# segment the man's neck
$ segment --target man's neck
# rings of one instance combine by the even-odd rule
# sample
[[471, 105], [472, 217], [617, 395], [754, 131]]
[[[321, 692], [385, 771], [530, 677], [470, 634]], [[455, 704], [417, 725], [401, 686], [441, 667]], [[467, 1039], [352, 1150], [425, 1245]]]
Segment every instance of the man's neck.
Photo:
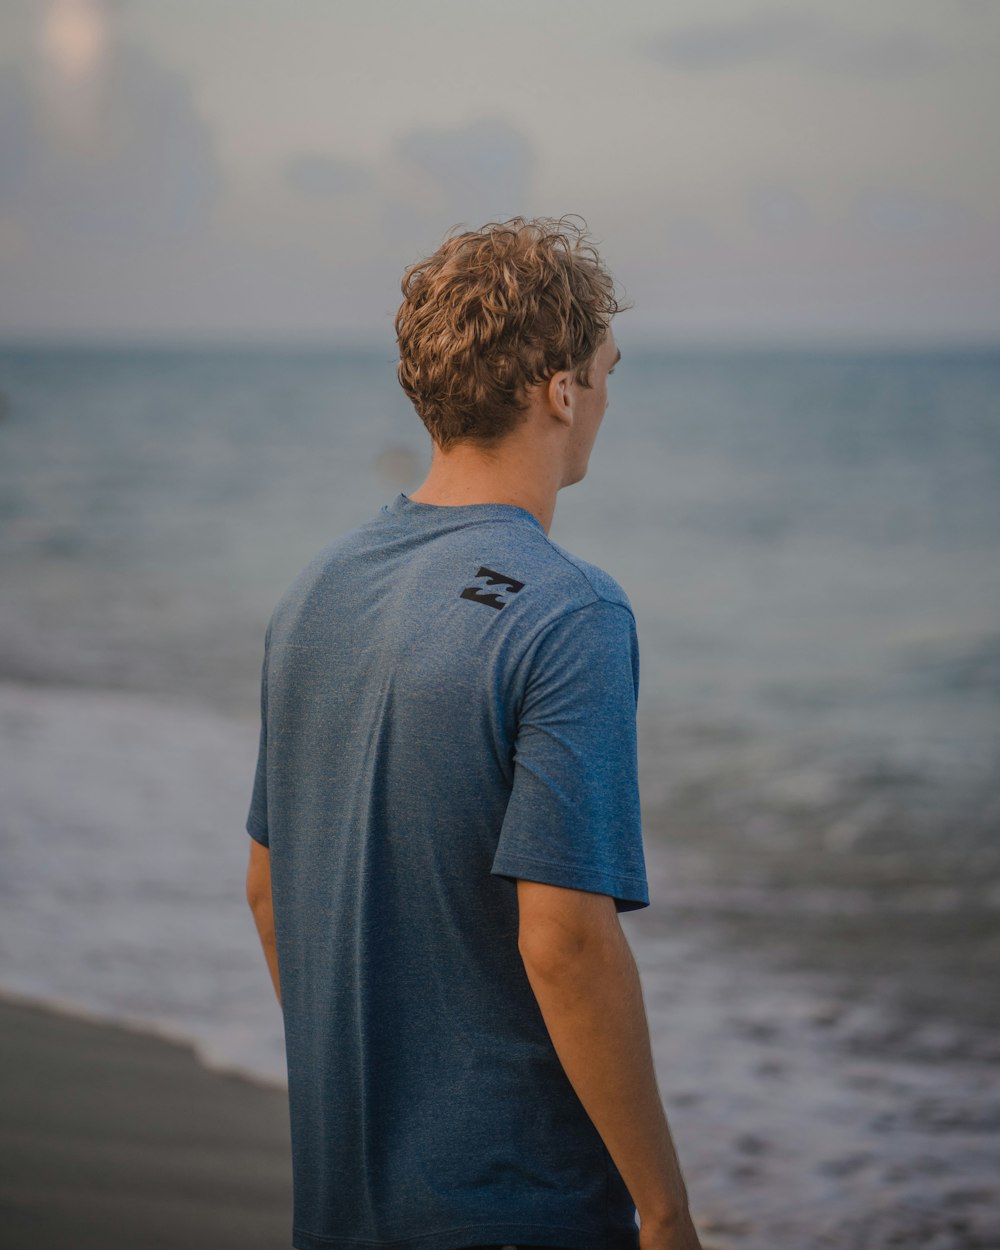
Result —
[[539, 455], [532, 439], [518, 438], [515, 433], [496, 446], [488, 449], [468, 442], [455, 445], [446, 452], [435, 446], [431, 468], [424, 482], [410, 497], [416, 502], [442, 506], [459, 506], [480, 503], [508, 504], [522, 508], [535, 516], [547, 534], [551, 528], [559, 485], [557, 466], [550, 457]]

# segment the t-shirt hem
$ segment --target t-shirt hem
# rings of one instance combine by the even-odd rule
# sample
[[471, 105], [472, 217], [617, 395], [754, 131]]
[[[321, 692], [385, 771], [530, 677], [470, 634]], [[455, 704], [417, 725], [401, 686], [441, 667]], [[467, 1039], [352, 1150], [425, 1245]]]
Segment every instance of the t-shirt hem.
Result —
[[256, 821], [248, 820], [245, 827], [248, 834], [257, 842], [266, 847], [269, 845], [269, 838], [267, 828], [260, 825]]
[[327, 1237], [298, 1228], [293, 1229], [292, 1245], [297, 1250], [461, 1250], [465, 1247], [502, 1245], [557, 1246], [572, 1250], [635, 1250], [638, 1244], [638, 1229], [592, 1231], [559, 1225], [498, 1223], [472, 1225], [419, 1234], [405, 1238], [381, 1241], [336, 1236]]
[[633, 909], [649, 905], [648, 885], [644, 877], [621, 874], [611, 875], [531, 857], [498, 854], [494, 859], [491, 871], [493, 875], [537, 881], [546, 884], [610, 895], [629, 906], [623, 909]]

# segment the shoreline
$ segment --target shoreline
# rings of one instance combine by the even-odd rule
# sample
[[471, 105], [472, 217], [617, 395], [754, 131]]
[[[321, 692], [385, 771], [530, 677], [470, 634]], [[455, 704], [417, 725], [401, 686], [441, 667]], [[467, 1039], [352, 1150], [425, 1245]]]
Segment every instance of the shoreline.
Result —
[[10, 988], [0, 980], [0, 1011], [7, 1006], [46, 1013], [57, 1018], [64, 1018], [100, 1029], [105, 1028], [125, 1032], [138, 1038], [160, 1042], [189, 1051], [197, 1064], [211, 1074], [243, 1081], [264, 1091], [287, 1095], [287, 1082], [275, 1075], [227, 1057], [211, 1047], [204, 1039], [165, 1019], [104, 1010], [72, 999]]
[[4, 996], [0, 998], [0, 1203], [4, 1212], [4, 1250], [54, 1250], [71, 1244], [75, 1250], [108, 1250], [150, 1244], [169, 1249], [209, 1244], [222, 1250], [269, 1250], [291, 1243], [290, 1152], [285, 1094], [238, 1076], [206, 1069], [190, 1044]]

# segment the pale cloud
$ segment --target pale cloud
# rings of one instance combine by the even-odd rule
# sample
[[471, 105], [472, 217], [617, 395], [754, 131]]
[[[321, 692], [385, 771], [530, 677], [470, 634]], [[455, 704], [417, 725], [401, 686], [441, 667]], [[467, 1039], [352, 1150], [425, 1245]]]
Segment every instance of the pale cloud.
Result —
[[381, 152], [364, 161], [329, 154], [301, 153], [281, 166], [284, 183], [304, 197], [320, 202], [330, 200], [330, 212], [343, 213], [349, 202], [366, 217], [365, 239], [355, 238], [355, 253], [384, 258], [388, 251], [400, 255], [437, 246], [447, 228], [458, 225], [477, 227], [487, 221], [523, 213], [530, 200], [536, 156], [532, 142], [522, 131], [502, 117], [492, 116], [457, 127], [426, 126], [403, 131]]
[[851, 29], [838, 20], [792, 8], [769, 8], [732, 20], [700, 21], [676, 27], [644, 43], [644, 51], [667, 68], [689, 72], [714, 72], [765, 63], [788, 62], [837, 76], [881, 78], [901, 77], [925, 73], [945, 64], [945, 51], [915, 30], [893, 29], [877, 31]]
[[369, 191], [374, 185], [374, 176], [370, 167], [362, 162], [319, 153], [302, 153], [288, 160], [284, 165], [283, 172], [285, 180], [292, 189], [310, 197], [321, 198]]
[[803, 230], [814, 224], [814, 215], [811, 206], [800, 191], [787, 183], [770, 181], [761, 181], [752, 186], [745, 192], [744, 205], [747, 218], [751, 225], [759, 234], [767, 236], [783, 236]]
[[430, 185], [427, 206], [437, 213], [446, 205], [446, 212], [454, 221], [465, 220], [478, 225], [491, 216], [510, 216], [520, 211], [530, 199], [535, 160], [533, 145], [525, 134], [503, 118], [486, 118], [458, 128], [421, 128], [405, 132], [394, 145], [394, 155], [404, 172], [414, 172]]
[[956, 236], [973, 223], [975, 215], [967, 206], [949, 196], [896, 187], [866, 187], [858, 193], [853, 202], [850, 215], [854, 223], [873, 233], [899, 238], [926, 235]]
[[186, 238], [206, 223], [222, 181], [212, 137], [195, 106], [185, 77], [165, 68], [138, 47], [116, 47], [91, 98], [98, 115], [94, 133], [65, 130], [62, 118], [47, 111], [45, 98], [15, 66], [0, 70], [0, 164], [5, 174], [0, 200], [0, 214], [21, 223], [28, 238], [43, 250], [53, 245], [103, 245], [115, 250]]
[[0, 218], [16, 214], [30, 202], [30, 185], [37, 158], [36, 122], [30, 90], [24, 73], [17, 66], [8, 66], [0, 70], [0, 166], [4, 175], [0, 180]]

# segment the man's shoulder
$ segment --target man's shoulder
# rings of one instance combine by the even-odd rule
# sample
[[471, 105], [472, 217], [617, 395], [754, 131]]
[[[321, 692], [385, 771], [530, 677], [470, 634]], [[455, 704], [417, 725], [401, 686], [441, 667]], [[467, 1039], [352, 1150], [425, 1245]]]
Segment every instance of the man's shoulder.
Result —
[[628, 596], [616, 579], [600, 567], [575, 555], [551, 540], [547, 539], [548, 544], [555, 556], [575, 572], [576, 576], [586, 584], [597, 600], [621, 606], [631, 613], [632, 609]]
[[336, 580], [342, 569], [363, 554], [371, 546], [370, 533], [379, 523], [380, 518], [376, 517], [339, 535], [314, 552], [286, 586], [275, 607], [272, 616], [272, 624], [276, 619], [300, 606], [302, 602]]
[[601, 568], [575, 555], [550, 539], [539, 526], [482, 525], [464, 536], [460, 546], [467, 555], [469, 573], [488, 590], [496, 578], [497, 588], [511, 607], [516, 603], [521, 611], [511, 614], [510, 625], [518, 618], [525, 626], [550, 624], [560, 617], [599, 603], [617, 605], [632, 614], [631, 605], [625, 591], [613, 577]]

